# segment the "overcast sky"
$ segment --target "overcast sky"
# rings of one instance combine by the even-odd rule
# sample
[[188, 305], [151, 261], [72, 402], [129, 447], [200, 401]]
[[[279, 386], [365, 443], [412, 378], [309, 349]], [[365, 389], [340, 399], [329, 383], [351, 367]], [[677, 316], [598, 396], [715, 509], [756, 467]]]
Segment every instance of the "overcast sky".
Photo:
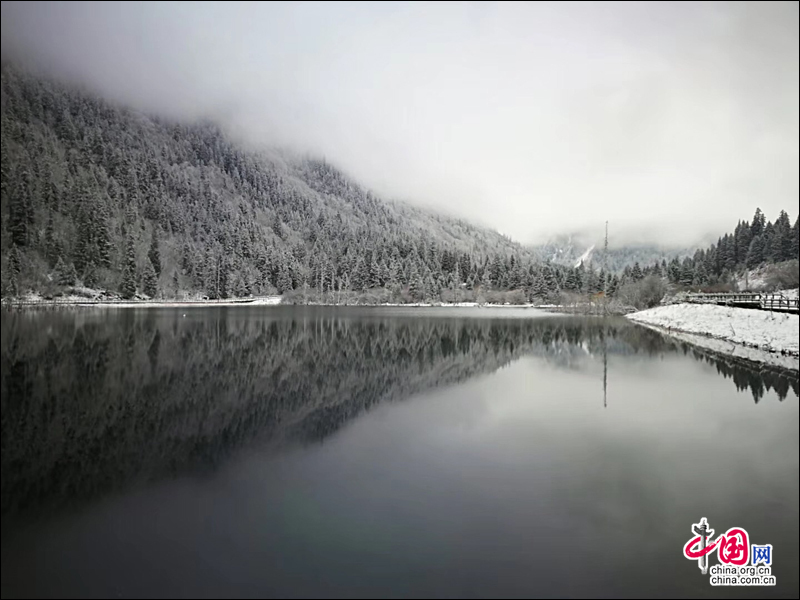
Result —
[[212, 116], [255, 143], [286, 146], [321, 154], [376, 191], [488, 224], [526, 243], [554, 234], [588, 228], [601, 232], [607, 218], [614, 232], [638, 231], [671, 243], [693, 242], [699, 235], [728, 231], [738, 218], [749, 218], [758, 204], [772, 220], [783, 207], [795, 218], [798, 208], [798, 3], [585, 3], [299, 4], [247, 3], [2, 3], [2, 42], [5, 57], [10, 49], [136, 107], [180, 117]]

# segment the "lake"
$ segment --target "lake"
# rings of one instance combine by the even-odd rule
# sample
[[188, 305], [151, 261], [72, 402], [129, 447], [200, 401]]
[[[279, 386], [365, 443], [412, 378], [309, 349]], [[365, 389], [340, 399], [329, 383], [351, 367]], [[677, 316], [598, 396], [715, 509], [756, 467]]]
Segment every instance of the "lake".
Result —
[[[702, 351], [625, 320], [552, 315], [529, 309], [434, 308], [192, 307], [2, 312], [2, 597], [374, 597], [798, 597], [798, 374], [767, 371]], [[775, 587], [714, 587], [682, 550], [702, 516], [719, 535], [736, 526], [747, 530], [751, 544], [772, 544]]]

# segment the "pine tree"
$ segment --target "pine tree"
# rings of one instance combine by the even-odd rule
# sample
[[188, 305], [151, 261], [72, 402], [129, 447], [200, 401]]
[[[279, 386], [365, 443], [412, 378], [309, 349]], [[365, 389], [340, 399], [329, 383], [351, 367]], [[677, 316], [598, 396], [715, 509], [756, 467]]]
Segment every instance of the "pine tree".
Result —
[[145, 264], [143, 275], [143, 285], [144, 293], [150, 297], [155, 298], [158, 292], [158, 278], [155, 267], [151, 260], [149, 258]]
[[597, 292], [607, 292], [608, 275], [606, 273], [604, 268], [601, 268], [600, 272], [599, 272], [597, 288]]
[[544, 299], [548, 295], [548, 290], [545, 279], [542, 273], [539, 273], [534, 279], [532, 287], [532, 295], [535, 299], [540, 300]]
[[765, 249], [766, 255], [770, 262], [779, 262], [783, 260], [783, 250], [785, 234], [782, 227], [776, 222], [772, 228], [772, 233], [769, 239], [769, 245]]
[[387, 286], [391, 289], [397, 288], [398, 281], [398, 277], [399, 267], [398, 262], [393, 255], [389, 263], [387, 270], [386, 277]]
[[481, 287], [484, 291], [491, 289], [491, 280], [490, 273], [488, 268], [484, 268], [483, 274], [481, 278], [481, 284], [480, 282]]
[[102, 198], [98, 198], [96, 202], [92, 220], [92, 234], [94, 246], [94, 256], [100, 266], [108, 268], [111, 264], [111, 255], [112, 245], [110, 227], [109, 221], [110, 219], [106, 201]]
[[774, 227], [772, 223], [768, 221], [765, 227], [762, 236], [764, 240], [764, 261], [773, 262], [776, 260], [774, 256], [774, 250], [775, 248], [773, 244], [774, 232]]
[[53, 271], [52, 278], [57, 284], [62, 285], [72, 285], [69, 283], [65, 282], [66, 270], [66, 266], [63, 261], [63, 259], [59, 256], [54, 267]]
[[272, 225], [272, 229], [275, 235], [279, 238], [283, 239], [283, 225], [279, 214], [276, 213]]
[[124, 299], [129, 299], [134, 297], [136, 293], [137, 270], [135, 249], [133, 237], [129, 235], [126, 242], [124, 265], [122, 273], [122, 279], [120, 287], [120, 291]]
[[723, 270], [735, 271], [737, 263], [736, 258], [736, 254], [735, 241], [734, 237], [725, 233], [719, 246], [721, 253], [721, 265]]
[[792, 229], [792, 258], [797, 260], [800, 256], [800, 217], [797, 217]]
[[634, 281], [640, 281], [643, 277], [642, 269], [638, 261], [636, 261], [631, 271], [631, 276]]
[[63, 286], [74, 286], [77, 278], [75, 273], [74, 264], [66, 265], [59, 255], [54, 270], [54, 279], [57, 284]]
[[99, 284], [98, 279], [96, 267], [94, 263], [90, 261], [85, 267], [82, 277], [83, 285], [90, 288], [95, 288]]
[[74, 263], [70, 262], [67, 266], [65, 276], [63, 281], [63, 285], [71, 286], [76, 284], [78, 278], [76, 269]]
[[[230, 297], [231, 287], [231, 278], [232, 266], [228, 256], [230, 255], [222, 255], [219, 260], [219, 270], [218, 285], [219, 297], [224, 299]], [[290, 288], [291, 286], [291, 277], [290, 279]]]
[[502, 258], [499, 254], [496, 254], [493, 259], [489, 270], [490, 277], [492, 285], [497, 288], [502, 288], [505, 272], [505, 267]]
[[420, 301], [424, 299], [425, 295], [425, 287], [422, 280], [419, 276], [415, 276], [410, 280], [409, 291], [412, 299], [416, 301]]
[[157, 227], [153, 227], [150, 246], [148, 253], [148, 258], [154, 269], [157, 278], [160, 277], [162, 268], [160, 254]]
[[694, 277], [692, 283], [695, 285], [704, 285], [708, 283], [708, 275], [704, 265], [701, 261], [695, 268], [694, 273]]
[[9, 252], [8, 259], [9, 269], [13, 278], [17, 281], [22, 270], [22, 260], [20, 251], [16, 244], [12, 244]]
[[791, 260], [793, 255], [792, 250], [792, 227], [787, 213], [782, 210], [774, 225], [775, 230], [773, 241], [774, 248], [773, 253], [773, 257], [776, 262], [780, 261]]
[[284, 294], [292, 290], [292, 280], [291, 275], [288, 269], [284, 264], [280, 268], [277, 284], [278, 294]]
[[380, 276], [380, 269], [373, 254], [370, 260], [369, 265], [367, 278], [368, 282], [368, 287], [374, 288], [382, 286], [382, 282]]
[[746, 267], [749, 269], [754, 269], [764, 261], [764, 239], [762, 235], [757, 235], [752, 240], [749, 247], [746, 260]]
[[578, 283], [578, 278], [577, 269], [572, 269], [568, 270], [567, 276], [565, 282], [565, 289], [572, 291], [578, 291], [580, 287]]
[[459, 271], [462, 278], [462, 282], [469, 280], [469, 275], [471, 271], [471, 263], [469, 254], [463, 252], [459, 259]]
[[680, 279], [681, 273], [681, 266], [677, 256], [670, 261], [668, 269], [668, 278], [671, 283], [678, 283]]
[[209, 249], [206, 252], [203, 269], [203, 285], [209, 299], [217, 299], [220, 297], [219, 286], [219, 262], [215, 253]]
[[619, 277], [615, 274], [609, 281], [608, 288], [608, 293], [607, 291], [609, 297], [615, 297], [620, 284]]
[[746, 262], [746, 258], [752, 238], [751, 229], [751, 225], [746, 221], [742, 221], [737, 227], [735, 237], [736, 237], [737, 259], [737, 268], [745, 264]]
[[82, 272], [91, 259], [90, 244], [91, 246], [90, 225], [87, 218], [87, 213], [81, 210], [76, 220], [77, 229], [75, 243], [73, 253], [73, 261], [77, 266], [78, 270]]
[[31, 196], [31, 178], [30, 173], [27, 169], [23, 167], [17, 177], [17, 187], [12, 191], [9, 203], [9, 228], [12, 243], [18, 247], [24, 247], [28, 244], [29, 238], [29, 227], [33, 221], [33, 214]]
[[603, 283], [602, 279], [598, 273], [594, 272], [593, 273], [590, 284], [589, 291], [590, 295], [594, 296], [603, 292]]
[[573, 281], [574, 285], [573, 290], [579, 293], [583, 291], [586, 278], [586, 270], [582, 261], [577, 268], [573, 268]]
[[695, 275], [692, 260], [686, 256], [682, 264], [681, 269], [680, 283], [685, 286], [689, 286], [692, 284]]
[[184, 242], [182, 249], [181, 260], [181, 267], [183, 275], [192, 276], [195, 271], [194, 261], [194, 257], [188, 242]]
[[82, 180], [73, 187], [73, 200], [75, 204], [77, 213], [75, 222], [77, 227], [76, 238], [73, 254], [73, 260], [79, 272], [83, 273], [89, 263], [93, 261], [97, 255], [95, 244], [95, 208], [92, 195], [87, 182]]
[[368, 288], [370, 284], [369, 267], [367, 260], [363, 257], [359, 257], [358, 261], [357, 261], [355, 270], [353, 274], [353, 289], [358, 290], [364, 290]]
[[52, 212], [50, 212], [45, 232], [44, 241], [44, 254], [49, 266], [52, 268], [60, 256], [59, 248], [55, 236], [55, 231]]
[[751, 225], [751, 238], [754, 238], [760, 235], [764, 232], [765, 224], [766, 220], [764, 215], [760, 208], [757, 208], [753, 219]]
[[559, 291], [558, 287], [558, 283], [552, 268], [549, 264], [544, 266], [543, 272], [543, 276], [544, 284], [547, 294], [550, 295], [557, 293]]

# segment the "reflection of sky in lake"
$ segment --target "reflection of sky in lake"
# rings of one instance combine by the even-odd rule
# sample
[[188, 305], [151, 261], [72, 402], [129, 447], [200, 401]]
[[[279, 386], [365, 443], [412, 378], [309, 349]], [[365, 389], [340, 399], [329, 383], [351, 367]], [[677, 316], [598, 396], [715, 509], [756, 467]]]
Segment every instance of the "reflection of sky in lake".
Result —
[[[356, 320], [348, 324], [351, 346], [340, 333], [327, 334], [337, 350], [373, 349], [349, 355], [371, 365], [369, 370], [328, 372], [326, 403], [292, 407], [292, 423], [303, 435], [277, 449], [259, 438], [239, 443], [240, 448], [206, 472], [176, 467], [150, 483], [139, 480], [63, 511], [16, 523], [3, 537], [3, 595], [121, 595], [354, 596], [665, 596], [798, 596], [798, 401], [792, 390], [782, 403], [774, 391], [766, 391], [760, 402], [718, 374], [718, 365], [677, 351], [636, 328], [619, 328], [607, 342], [607, 408], [603, 406], [603, 339], [576, 325], [564, 341], [554, 325], [488, 328], [487, 346], [475, 346], [478, 323], [431, 330], [433, 321], [396, 330], [362, 328]], [[775, 589], [715, 589], [681, 553], [693, 523], [704, 515], [718, 532], [737, 525], [748, 530], [752, 543], [774, 544]], [[400, 383], [389, 376], [396, 370], [427, 385], [341, 417], [357, 382], [365, 383], [374, 395]], [[383, 338], [385, 347], [422, 340], [444, 354], [414, 355], [409, 372], [394, 364], [381, 378], [374, 353]], [[163, 327], [155, 373], [181, 372], [189, 367], [170, 351], [172, 340]], [[432, 386], [468, 363], [474, 375], [455, 377], [449, 385]], [[233, 340], [249, 339], [233, 320], [225, 325]], [[295, 361], [328, 337], [309, 337]], [[317, 431], [327, 417], [338, 424], [320, 437], [306, 435]], [[469, 352], [457, 350], [466, 328], [473, 343]], [[339, 362], [317, 355], [316, 370]], [[254, 373], [263, 384], [282, 385], [278, 379]], [[245, 379], [231, 379], [240, 391], [250, 390]], [[442, 338], [449, 331], [458, 333], [453, 344]], [[212, 328], [202, 324], [196, 333], [211, 335]]]

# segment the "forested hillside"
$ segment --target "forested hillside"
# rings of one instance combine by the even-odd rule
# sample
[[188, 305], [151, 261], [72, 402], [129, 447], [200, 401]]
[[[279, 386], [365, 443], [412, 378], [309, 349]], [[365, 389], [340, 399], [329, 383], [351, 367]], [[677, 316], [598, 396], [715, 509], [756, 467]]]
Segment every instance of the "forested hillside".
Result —
[[[400, 203], [379, 198], [324, 161], [275, 151], [252, 151], [238, 144], [212, 123], [179, 123], [148, 116], [105, 101], [84, 90], [39, 78], [5, 64], [2, 71], [2, 293], [5, 298], [33, 292], [49, 296], [76, 289], [104, 290], [125, 297], [237, 297], [280, 293], [297, 298], [335, 302], [352, 294], [378, 301], [503, 299], [515, 302], [557, 299], [561, 293], [614, 295], [621, 286], [634, 285], [648, 275], [657, 275], [684, 286], [704, 286], [731, 281], [741, 270], [798, 257], [798, 222], [782, 212], [773, 224], [758, 210], [752, 221], [742, 221], [713, 245], [681, 259], [629, 265], [619, 277], [597, 270], [598, 260], [584, 260], [576, 267], [560, 264], [536, 249], [525, 248], [494, 231]], [[502, 290], [515, 290], [513, 295], [497, 296]]]
[[386, 289], [382, 298], [416, 300], [440, 298], [447, 290], [498, 289], [556, 289], [557, 273], [539, 266], [531, 252], [493, 231], [396, 202], [385, 201], [368, 192], [325, 161], [274, 152], [245, 150], [212, 123], [176, 123], [113, 105], [83, 90], [39, 78], [5, 64], [2, 71], [2, 289], [4, 296], [35, 292], [55, 294], [71, 285], [111, 291], [127, 298], [142, 295], [151, 297], [206, 296], [211, 298], [286, 293], [295, 290], [328, 295], [343, 290]]
[[760, 209], [756, 209], [753, 219], [739, 221], [733, 231], [718, 238], [717, 243], [696, 251], [692, 257], [686, 257], [682, 261], [675, 258], [668, 263], [663, 261], [642, 269], [636, 264], [633, 269], [626, 270], [626, 274], [645, 275], [652, 273], [668, 278], [671, 283], [696, 287], [717, 284], [732, 284], [740, 273], [766, 265], [783, 264], [785, 272], [776, 286], [797, 287], [797, 263], [800, 240], [800, 218], [796, 217], [793, 226], [787, 211], [781, 211], [774, 222], [768, 221]]

